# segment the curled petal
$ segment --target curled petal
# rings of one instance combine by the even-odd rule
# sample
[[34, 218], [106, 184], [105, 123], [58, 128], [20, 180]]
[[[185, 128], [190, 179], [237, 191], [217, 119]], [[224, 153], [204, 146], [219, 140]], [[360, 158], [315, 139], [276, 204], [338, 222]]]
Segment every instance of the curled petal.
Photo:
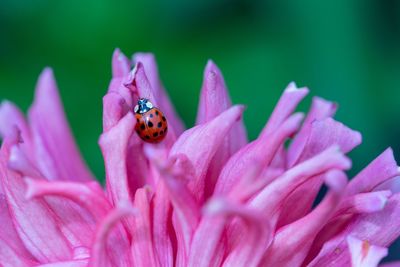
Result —
[[380, 191], [364, 193], [360, 193], [356, 195], [350, 196], [344, 199], [337, 212], [336, 213], [338, 217], [345, 214], [360, 213], [369, 213], [376, 212], [382, 210], [385, 206], [389, 198], [393, 194], [387, 190], [385, 191]]
[[262, 131], [260, 137], [268, 136], [274, 132], [294, 111], [297, 106], [304, 97], [308, 94], [309, 90], [306, 88], [298, 88], [294, 82], [291, 82], [286, 88], [268, 121], [268, 122]]
[[294, 190], [299, 186], [311, 178], [328, 171], [332, 169], [345, 170], [351, 167], [351, 163], [335, 145], [325, 151], [285, 172], [282, 176], [276, 179], [259, 193], [256, 197], [251, 200], [250, 206], [262, 211], [271, 216], [276, 209], [278, 208], [280, 203]]
[[219, 241], [221, 240], [226, 222], [229, 217], [238, 216], [243, 219], [247, 227], [249, 235], [242, 240], [238, 242], [238, 246], [232, 250], [230, 254], [225, 260], [223, 266], [256, 266], [262, 255], [263, 245], [269, 242], [272, 236], [267, 224], [259, 216], [259, 214], [247, 208], [223, 201], [219, 199], [214, 199], [209, 201], [205, 209], [205, 215], [199, 225], [193, 238], [189, 256], [189, 261], [188, 266], [218, 266], [219, 264], [214, 261], [220, 259], [219, 255], [224, 251], [223, 243]]
[[181, 154], [186, 155], [194, 167], [195, 173], [193, 178], [189, 182], [188, 186], [193, 195], [195, 195], [197, 200], [203, 201], [205, 185], [204, 179], [210, 162], [213, 156], [235, 122], [240, 118], [243, 111], [243, 106], [234, 106], [222, 113], [210, 122], [197, 126], [186, 131], [182, 134], [171, 149], [169, 157], [172, 157]]
[[350, 253], [346, 247], [346, 238], [350, 235], [360, 240], [366, 241], [377, 246], [384, 247], [388, 247], [400, 234], [400, 194], [395, 194], [388, 201], [383, 210], [377, 212], [358, 215], [352, 219], [342, 231], [326, 242], [324, 244], [318, 255], [312, 260], [308, 266], [345, 266], [349, 264], [351, 260]]
[[137, 211], [129, 204], [122, 202], [104, 218], [98, 227], [92, 249], [91, 251], [90, 266], [95, 267], [103, 267], [124, 266], [128, 267], [132, 266], [128, 239], [122, 226], [118, 224], [121, 220], [123, 218], [127, 216], [136, 215]]
[[247, 145], [241, 149], [231, 157], [224, 167], [218, 179], [215, 191], [215, 194], [228, 194], [236, 184], [240, 184], [242, 178], [251, 166], [260, 165], [262, 169], [267, 169], [276, 153], [279, 148], [290, 135], [297, 131], [303, 116], [301, 113], [297, 113], [286, 119], [271, 136], [266, 137], [262, 136]]
[[0, 262], [2, 267], [16, 267], [14, 266], [22, 267], [37, 266], [37, 262], [34, 261], [29, 254], [27, 254], [23, 249], [22, 254], [19, 249], [15, 249], [11, 244], [10, 246], [10, 241], [12, 242], [12, 240], [8, 240], [7, 241], [0, 237]]
[[[311, 126], [308, 139], [301, 153], [297, 162], [301, 162], [311, 157], [333, 145], [339, 146], [340, 150], [346, 153], [353, 149], [356, 146], [361, 143], [361, 134], [332, 119], [329, 117], [321, 121], [314, 121]], [[289, 223], [300, 218], [309, 212], [322, 184], [322, 179], [316, 179], [308, 182], [296, 189], [286, 201], [278, 224], [281, 226]], [[295, 205], [301, 201], [302, 205]]]
[[295, 137], [290, 145], [288, 152], [288, 167], [292, 167], [296, 162], [299, 158], [307, 143], [310, 133], [312, 129], [312, 123], [317, 120], [320, 121], [326, 118], [333, 116], [336, 110], [336, 104], [330, 102], [318, 97], [314, 97], [311, 108], [306, 117], [301, 130]]
[[[279, 229], [275, 236], [272, 244], [264, 256], [262, 266], [300, 266], [307, 254], [316, 236], [331, 216], [333, 211], [339, 203], [341, 196], [347, 182], [346, 175], [342, 172], [337, 170], [333, 170], [327, 173], [326, 182], [331, 190], [331, 191], [319, 205], [311, 212], [306, 216], [294, 222]], [[291, 253], [286, 252], [291, 251]]]
[[120, 201], [131, 201], [131, 196], [129, 190], [127, 174], [127, 164], [126, 160], [128, 141], [134, 130], [135, 121], [133, 114], [129, 112], [112, 128], [107, 132], [103, 133], [100, 138], [99, 142], [103, 155], [105, 163], [107, 182], [106, 186], [111, 200], [114, 204]]
[[74, 140], [70, 129], [67, 123], [52, 71], [50, 68], [46, 68], [39, 77], [34, 102], [29, 111], [29, 119], [31, 124], [32, 136], [35, 146], [36, 163], [44, 176], [50, 180], [65, 180], [90, 181], [94, 179], [82, 159]]
[[382, 258], [388, 255], [388, 248], [371, 245], [368, 241], [363, 241], [348, 235], [347, 239], [347, 243], [349, 248], [351, 256], [352, 267], [376, 267]]
[[371, 191], [386, 181], [399, 175], [399, 170], [391, 148], [388, 148], [357, 175], [352, 179], [348, 186], [346, 190], [346, 195], [353, 195], [362, 192], [366, 192]]
[[40, 200], [31, 200], [29, 201], [25, 199], [25, 185], [21, 177], [7, 168], [7, 162], [9, 150], [9, 145], [8, 140], [5, 140], [0, 152], [0, 178], [11, 216], [14, 226], [26, 249], [40, 262], [44, 263], [54, 261], [65, 260], [71, 257], [71, 250], [68, 242], [62, 234], [60, 228], [62, 227], [53, 214], [46, 203]]
[[104, 196], [102, 191], [97, 183], [90, 185], [82, 183], [66, 182], [48, 182], [36, 179], [28, 178], [28, 176], [25, 180], [27, 187], [26, 196], [28, 199], [36, 197], [50, 195], [67, 198], [75, 202], [86, 209], [87, 211], [92, 213], [94, 217], [99, 219], [103, 217], [107, 213], [111, 206]]

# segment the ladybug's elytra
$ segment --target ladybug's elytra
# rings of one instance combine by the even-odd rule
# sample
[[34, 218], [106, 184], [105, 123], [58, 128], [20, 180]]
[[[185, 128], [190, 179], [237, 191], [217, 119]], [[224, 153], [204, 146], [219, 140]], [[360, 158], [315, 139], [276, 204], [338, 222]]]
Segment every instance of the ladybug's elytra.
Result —
[[168, 127], [166, 118], [163, 114], [158, 108], [154, 107], [152, 103], [148, 99], [144, 98], [140, 98], [137, 103], [134, 109], [136, 120], [136, 124], [135, 129], [140, 138], [145, 141], [151, 143], [158, 143], [162, 141], [165, 137], [167, 133]]

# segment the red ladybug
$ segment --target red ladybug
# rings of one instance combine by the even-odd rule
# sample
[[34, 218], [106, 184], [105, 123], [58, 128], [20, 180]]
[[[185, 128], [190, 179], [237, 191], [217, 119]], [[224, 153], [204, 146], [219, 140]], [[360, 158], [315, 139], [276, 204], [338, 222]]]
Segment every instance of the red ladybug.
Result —
[[167, 133], [168, 127], [166, 118], [163, 114], [158, 108], [154, 107], [152, 103], [148, 99], [144, 98], [140, 98], [137, 103], [134, 109], [136, 120], [136, 124], [135, 129], [140, 138], [145, 141], [151, 143], [158, 143], [162, 141], [165, 137]]

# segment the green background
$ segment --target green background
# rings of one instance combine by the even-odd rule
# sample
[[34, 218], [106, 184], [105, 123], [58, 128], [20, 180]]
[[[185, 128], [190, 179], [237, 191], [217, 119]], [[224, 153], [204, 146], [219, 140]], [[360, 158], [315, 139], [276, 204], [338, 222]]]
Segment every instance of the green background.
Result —
[[[400, 1], [393, 0], [279, 1], [231, 1], [223, 0], [189, 1], [121, 1], [103, 0], [81, 1], [54, 1], [46, 0], [28, 1], [0, 0], [0, 97], [10, 99], [26, 110], [31, 102], [37, 77], [45, 66], [53, 66], [68, 118], [82, 153], [97, 177], [101, 180], [104, 175], [102, 158], [96, 141], [101, 131], [102, 98], [107, 88], [111, 73], [110, 59], [114, 48], [119, 47], [128, 56], [137, 51], [154, 51], [158, 61], [161, 77], [178, 111], [189, 128], [194, 122], [204, 66], [210, 57], [222, 69], [234, 103], [246, 104], [245, 121], [250, 139], [254, 139], [266, 121], [283, 89], [291, 81], [311, 89], [311, 94], [338, 102], [340, 107], [336, 118], [363, 134], [363, 144], [351, 153], [354, 165], [352, 175], [358, 171], [387, 147], [392, 145], [398, 157], [400, 153], [399, 101], [400, 96]], [[311, 96], [299, 108], [304, 111], [308, 109]]]

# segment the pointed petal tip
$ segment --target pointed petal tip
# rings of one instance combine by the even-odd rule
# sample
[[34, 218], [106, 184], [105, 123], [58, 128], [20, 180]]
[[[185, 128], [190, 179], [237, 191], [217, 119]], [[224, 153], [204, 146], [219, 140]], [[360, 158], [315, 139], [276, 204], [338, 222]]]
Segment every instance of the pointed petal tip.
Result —
[[112, 56], [112, 76], [115, 77], [122, 77], [128, 73], [130, 68], [130, 63], [128, 58], [123, 54], [119, 48], [115, 48], [115, 49]]

